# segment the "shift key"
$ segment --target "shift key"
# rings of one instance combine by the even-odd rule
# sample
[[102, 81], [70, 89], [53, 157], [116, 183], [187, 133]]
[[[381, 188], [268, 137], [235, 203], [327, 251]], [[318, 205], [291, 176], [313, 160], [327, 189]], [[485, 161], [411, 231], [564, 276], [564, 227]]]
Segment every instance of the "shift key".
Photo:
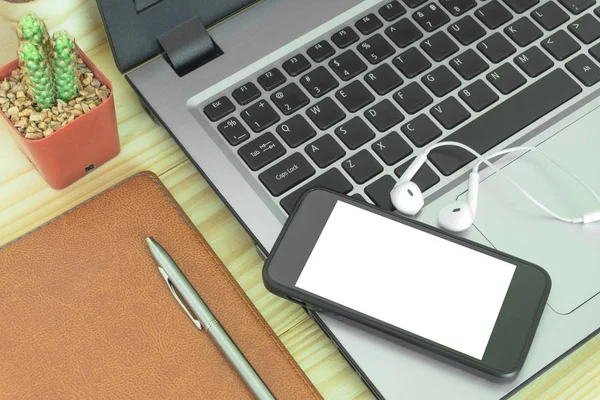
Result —
[[283, 155], [286, 151], [282, 144], [278, 141], [272, 133], [267, 132], [243, 146], [237, 151], [241, 158], [245, 161], [249, 168], [255, 171], [263, 167]]
[[259, 175], [259, 178], [271, 193], [274, 197], [283, 193], [302, 182], [314, 174], [315, 170], [299, 152], [294, 154], [274, 165]]

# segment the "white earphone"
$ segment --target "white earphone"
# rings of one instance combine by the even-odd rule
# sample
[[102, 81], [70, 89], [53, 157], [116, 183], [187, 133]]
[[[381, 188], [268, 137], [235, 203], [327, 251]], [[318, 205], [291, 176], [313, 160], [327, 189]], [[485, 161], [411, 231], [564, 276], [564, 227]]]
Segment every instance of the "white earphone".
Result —
[[401, 177], [390, 193], [392, 203], [397, 210], [404, 215], [414, 216], [424, 207], [424, 200], [421, 190], [412, 180], [415, 175], [424, 164], [430, 151], [436, 148], [446, 146], [453, 146], [461, 148], [471, 153], [479, 159], [469, 176], [467, 197], [467, 201], [455, 201], [440, 210], [438, 221], [441, 228], [453, 232], [461, 232], [469, 228], [473, 223], [476, 217], [479, 183], [479, 175], [478, 171], [481, 164], [484, 163], [497, 173], [506, 179], [537, 206], [558, 220], [565, 222], [586, 224], [600, 220], [600, 210], [589, 212], [578, 218], [568, 218], [560, 216], [537, 200], [516, 182], [495, 166], [489, 160], [495, 157], [517, 151], [536, 151], [543, 155], [564, 171], [573, 177], [600, 203], [600, 197], [589, 186], [559, 163], [537, 148], [531, 147], [516, 147], [503, 150], [486, 157], [484, 157], [471, 148], [461, 143], [448, 141], [449, 142], [440, 142], [430, 146], [417, 156]]

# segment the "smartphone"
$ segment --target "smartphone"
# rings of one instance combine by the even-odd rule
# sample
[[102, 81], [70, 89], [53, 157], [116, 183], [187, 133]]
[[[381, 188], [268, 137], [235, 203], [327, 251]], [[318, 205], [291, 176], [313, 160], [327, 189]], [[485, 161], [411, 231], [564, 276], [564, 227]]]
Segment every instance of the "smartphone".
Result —
[[551, 279], [545, 270], [531, 263], [452, 235], [434, 227], [377, 208], [359, 200], [322, 189], [314, 189], [306, 194], [288, 220], [266, 262], [263, 272], [264, 283], [271, 292], [301, 304], [311, 310], [332, 313], [393, 340], [416, 346], [434, 356], [440, 356], [489, 378], [506, 379], [515, 377], [523, 364], [535, 334], [551, 288]]

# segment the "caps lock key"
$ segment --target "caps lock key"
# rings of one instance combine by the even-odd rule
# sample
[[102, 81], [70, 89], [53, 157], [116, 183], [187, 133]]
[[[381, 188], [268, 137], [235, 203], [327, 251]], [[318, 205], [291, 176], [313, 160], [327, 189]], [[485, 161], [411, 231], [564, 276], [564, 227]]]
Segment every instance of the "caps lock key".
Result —
[[309, 163], [301, 153], [295, 153], [274, 165], [260, 174], [259, 178], [273, 196], [277, 196], [285, 192], [299, 184], [315, 174], [315, 169]]

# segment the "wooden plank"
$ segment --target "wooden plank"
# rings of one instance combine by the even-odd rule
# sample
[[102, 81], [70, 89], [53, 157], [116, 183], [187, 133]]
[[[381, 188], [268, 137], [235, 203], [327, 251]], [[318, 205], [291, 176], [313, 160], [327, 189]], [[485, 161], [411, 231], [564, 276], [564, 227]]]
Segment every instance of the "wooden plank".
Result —
[[[136, 172], [148, 169], [158, 173], [180, 203], [259, 309], [327, 399], [372, 398], [362, 382], [330, 341], [299, 307], [269, 294], [264, 288], [261, 278], [262, 261], [256, 254], [251, 239], [239, 224], [165, 131], [155, 125], [142, 109], [135, 94], [115, 67], [95, 1], [91, 0], [40, 0], [36, 1], [0, 0], [0, 66], [16, 57], [16, 37], [14, 29], [20, 15], [31, 10], [45, 19], [50, 29], [68, 29], [77, 39], [78, 43], [113, 82], [123, 152], [117, 158], [67, 189], [57, 192], [48, 187], [9, 137], [4, 126], [0, 123], [0, 244], [15, 238]], [[516, 395], [514, 399], [600, 399], [600, 338], [596, 337]]]

